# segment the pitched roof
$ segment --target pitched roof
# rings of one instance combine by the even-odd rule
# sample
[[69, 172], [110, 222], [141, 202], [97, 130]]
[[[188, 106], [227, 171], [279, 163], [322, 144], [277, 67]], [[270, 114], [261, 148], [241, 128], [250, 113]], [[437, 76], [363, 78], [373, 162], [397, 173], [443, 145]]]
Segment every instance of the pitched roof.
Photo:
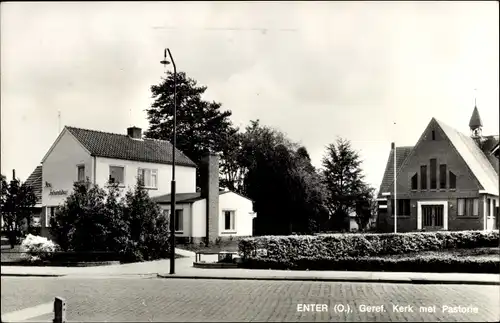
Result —
[[[485, 154], [476, 141], [472, 138], [463, 134], [442, 122], [432, 118], [443, 131], [464, 161], [485, 191], [494, 195], [498, 195], [499, 191], [498, 186], [498, 164], [495, 164], [496, 161]], [[391, 150], [378, 196], [382, 198], [382, 193], [387, 192], [391, 192], [394, 181], [393, 150]], [[397, 147], [396, 166], [398, 175], [401, 171], [401, 168], [406, 164], [406, 160], [412, 151], [414, 147]], [[487, 137], [493, 142], [498, 139], [498, 136], [491, 136]]]
[[493, 195], [498, 195], [499, 191], [498, 186], [498, 175], [488, 158], [478, 145], [472, 138], [461, 133], [441, 121], [436, 120], [457, 151], [464, 160], [469, 168], [475, 176], [484, 190]]
[[[394, 179], [394, 149], [391, 149], [388, 160], [386, 166], [383, 179], [379, 191], [379, 198], [383, 192], [390, 192], [390, 187], [393, 183]], [[413, 146], [405, 146], [401, 147], [396, 147], [396, 168], [398, 173], [404, 162], [413, 149]]]
[[472, 129], [473, 129], [477, 127], [482, 127], [483, 125], [483, 124], [478, 111], [477, 106], [475, 106], [469, 123], [469, 127]]
[[37, 166], [30, 176], [26, 179], [25, 184], [31, 186], [37, 198], [37, 203], [40, 203], [42, 198], [42, 166]]
[[[192, 193], [180, 193], [176, 194], [176, 203], [192, 203], [203, 199], [205, 198], [201, 196], [201, 192], [194, 192]], [[171, 194], [168, 194], [160, 196], [154, 197], [153, 196], [152, 200], [157, 203], [164, 204], [170, 204], [171, 202]], [[218, 195], [222, 195], [226, 193], [230, 193], [231, 192], [249, 200], [252, 201], [252, 200], [245, 196], [238, 193], [226, 190], [220, 190]]]
[[[155, 163], [164, 164], [172, 164], [172, 144], [168, 141], [152, 139], [133, 139], [126, 135], [84, 129], [66, 126], [65, 128], [94, 156], [118, 159], [130, 160]], [[176, 165], [196, 167], [196, 164], [192, 161], [182, 152], [176, 149]]]
[[[176, 203], [192, 203], [196, 201], [205, 199], [201, 197], [201, 192], [194, 192], [192, 193], [180, 193], [175, 195], [176, 199]], [[167, 195], [156, 196], [158, 197], [153, 197], [152, 200], [157, 203], [164, 204], [170, 204], [171, 202], [171, 194], [165, 194]]]

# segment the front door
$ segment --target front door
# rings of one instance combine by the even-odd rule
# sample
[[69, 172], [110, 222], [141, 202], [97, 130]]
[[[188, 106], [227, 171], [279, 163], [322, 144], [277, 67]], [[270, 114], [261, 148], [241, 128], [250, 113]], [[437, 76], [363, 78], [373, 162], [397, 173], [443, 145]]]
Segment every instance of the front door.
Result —
[[444, 205], [422, 205], [422, 228], [428, 231], [434, 231], [443, 229], [444, 217]]

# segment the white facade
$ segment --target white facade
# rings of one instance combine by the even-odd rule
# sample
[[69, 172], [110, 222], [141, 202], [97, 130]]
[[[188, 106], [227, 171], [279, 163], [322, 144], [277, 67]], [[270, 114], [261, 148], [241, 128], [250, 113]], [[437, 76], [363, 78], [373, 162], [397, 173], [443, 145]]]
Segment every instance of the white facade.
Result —
[[[218, 237], [245, 237], [253, 235], [253, 220], [256, 216], [253, 210], [253, 205], [252, 201], [233, 192], [224, 192], [219, 195], [219, 205], [218, 220], [219, 224]], [[176, 204], [176, 210], [183, 210], [182, 226], [182, 230], [176, 231], [176, 236], [181, 237], [202, 238], [206, 237], [206, 199], [202, 199], [191, 203], [182, 203]], [[161, 206], [163, 210], [167, 210], [169, 215], [170, 205], [165, 204]], [[231, 212], [229, 223], [226, 224], [226, 211]]]
[[[219, 236], [253, 236], [253, 219], [255, 215], [253, 211], [253, 205], [252, 201], [233, 192], [225, 192], [219, 195]], [[225, 211], [230, 211], [234, 212], [234, 224], [230, 224], [232, 228], [226, 229]]]
[[[170, 194], [171, 184], [172, 165], [143, 162], [97, 157], [91, 156], [90, 152], [69, 132], [65, 128], [43, 160], [42, 165], [42, 206], [57, 206], [63, 203], [72, 191], [74, 182], [78, 180], [78, 166], [84, 166], [84, 177], [89, 179], [93, 183], [103, 187], [107, 185], [110, 173], [110, 166], [116, 166], [123, 167], [124, 182], [122, 188], [133, 188], [137, 181], [138, 168], [156, 170], [156, 187], [147, 188], [151, 197], [166, 194]], [[196, 191], [196, 168], [176, 165], [176, 187], [178, 193]]]
[[[148, 187], [149, 195], [153, 197], [171, 193], [172, 165], [151, 163], [107, 158], [100, 157], [96, 157], [96, 183], [102, 187], [108, 183], [110, 172], [110, 166], [119, 167], [123, 167], [124, 183], [121, 187], [126, 188], [132, 188], [137, 184], [138, 169], [150, 169], [156, 172], [157, 179], [155, 187]], [[196, 191], [196, 168], [192, 167], [187, 167], [176, 165], [176, 193], [186, 193]]]

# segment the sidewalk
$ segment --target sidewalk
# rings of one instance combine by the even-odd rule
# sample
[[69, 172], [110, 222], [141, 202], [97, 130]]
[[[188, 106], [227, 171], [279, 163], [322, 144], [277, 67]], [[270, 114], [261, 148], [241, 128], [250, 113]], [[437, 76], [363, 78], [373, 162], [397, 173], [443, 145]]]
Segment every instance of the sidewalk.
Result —
[[195, 257], [195, 253], [186, 250], [176, 249], [176, 253], [185, 257], [176, 259], [176, 274], [169, 275], [170, 263], [169, 259], [138, 263], [92, 267], [34, 267], [12, 266], [1, 266], [1, 276], [45, 276], [50, 277], [65, 276], [69, 278], [75, 277], [116, 277], [145, 276], [175, 279], [220, 279], [243, 280], [286, 280], [348, 282], [401, 283], [414, 284], [463, 284], [500, 285], [500, 274], [437, 273], [399, 272], [358, 272], [336, 271], [307, 271], [240, 269], [208, 269], [194, 268], [192, 265]]
[[398, 272], [378, 272], [334, 271], [307, 271], [240, 269], [221, 269], [223, 270], [209, 269], [189, 268], [188, 270], [171, 275], [165, 272], [164, 274], [158, 274], [158, 277], [170, 279], [220, 279], [243, 280], [273, 280], [320, 281], [343, 282], [357, 282], [422, 284], [463, 284], [486, 285], [500, 285], [500, 275], [494, 274], [441, 273]]

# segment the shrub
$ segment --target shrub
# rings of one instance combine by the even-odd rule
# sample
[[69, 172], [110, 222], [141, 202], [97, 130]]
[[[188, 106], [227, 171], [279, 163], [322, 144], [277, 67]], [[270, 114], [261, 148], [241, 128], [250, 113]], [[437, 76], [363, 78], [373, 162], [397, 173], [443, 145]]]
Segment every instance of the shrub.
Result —
[[[476, 231], [465, 231], [463, 232], [424, 232], [389, 234], [331, 234], [311, 236], [266, 236], [242, 239], [239, 244], [240, 252], [244, 259], [264, 259], [286, 263], [291, 263], [299, 259], [309, 259], [313, 257], [320, 257], [324, 259], [333, 259], [351, 257], [373, 257], [385, 255], [394, 255], [425, 251], [435, 251], [447, 249], [464, 248], [495, 247], [499, 245], [499, 231], [488, 232]], [[265, 249], [268, 253], [256, 252], [260, 249]]]
[[483, 273], [498, 273], [500, 270], [500, 261], [492, 259], [474, 259], [467, 257], [444, 257], [440, 256], [426, 257], [420, 257], [415, 257], [392, 258], [374, 257], [367, 257], [357, 258], [353, 257], [337, 258], [323, 258], [319, 257], [308, 259], [304, 258], [298, 259], [293, 262], [280, 262], [273, 259], [253, 259], [244, 261], [242, 267], [257, 269], [281, 269], [304, 270], [335, 270], [358, 271], [383, 271], [406, 272], [446, 272]]
[[160, 259], [168, 256], [169, 244], [169, 232], [168, 221], [157, 204], [152, 201], [146, 191], [138, 184], [134, 191], [128, 191], [123, 199], [119, 200], [120, 192], [117, 186], [110, 186], [107, 191], [87, 183], [76, 183], [72, 193], [51, 220], [50, 232], [64, 251], [75, 252], [72, 254], [67, 252], [67, 256], [95, 259], [90, 253], [94, 253], [99, 258], [104, 257], [113, 258], [112, 254], [119, 257], [124, 261], [129, 262]]
[[21, 242], [21, 251], [27, 255], [29, 261], [46, 260], [51, 258], [58, 249], [58, 247], [55, 243], [48, 239], [44, 237], [36, 236], [30, 234]]

